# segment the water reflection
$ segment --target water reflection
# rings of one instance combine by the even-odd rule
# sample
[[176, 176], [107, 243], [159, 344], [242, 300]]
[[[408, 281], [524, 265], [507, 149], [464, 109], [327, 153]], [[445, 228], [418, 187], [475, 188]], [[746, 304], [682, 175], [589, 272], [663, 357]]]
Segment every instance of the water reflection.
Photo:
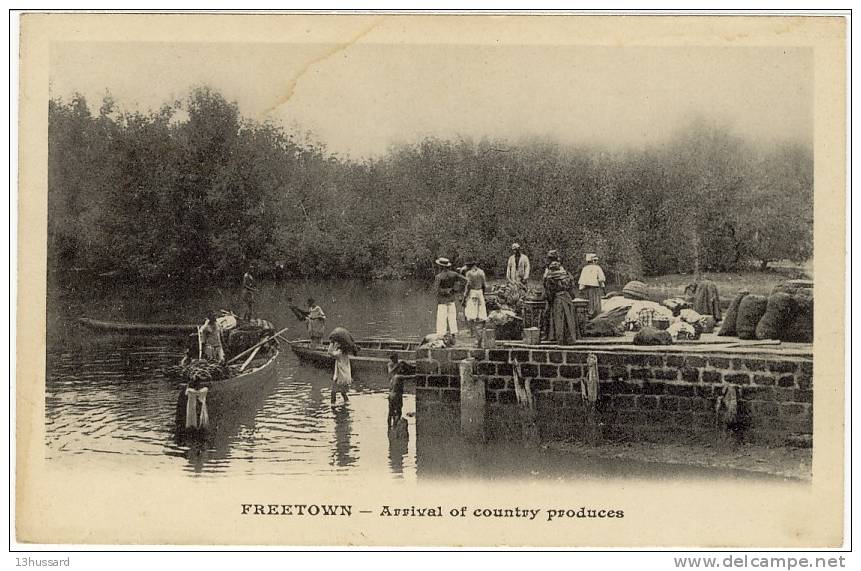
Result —
[[409, 434], [408, 421], [402, 417], [396, 426], [388, 430], [389, 450], [389, 467], [393, 474], [399, 475], [403, 476], [405, 459], [409, 450]]
[[[629, 461], [584, 459], [511, 445], [474, 446], [455, 440], [460, 415], [448, 419], [451, 429], [433, 434], [426, 423], [417, 431], [412, 387], [405, 393], [403, 412], [407, 425], [402, 433], [390, 435], [386, 429], [388, 384], [385, 378], [355, 378], [348, 406], [329, 406], [331, 372], [303, 366], [286, 349], [274, 377], [256, 389], [221, 402], [213, 395], [210, 433], [190, 438], [176, 432], [175, 419], [179, 385], [161, 373], [180, 359], [182, 340], [171, 338], [129, 338], [94, 334], [76, 325], [77, 316], [130, 321], [192, 322], [211, 308], [230, 307], [239, 290], [167, 293], [153, 289], [116, 287], [72, 295], [52, 290], [49, 296], [46, 398], [46, 454], [48, 461], [72, 466], [77, 462], [106, 469], [193, 475], [198, 477], [325, 475], [373, 479], [382, 475], [407, 480], [445, 478], [548, 478], [572, 480], [608, 477], [663, 477], [694, 472], [680, 467], [638, 465]], [[286, 298], [302, 299], [310, 295], [320, 300], [331, 324], [346, 325], [358, 335], [417, 336], [432, 329], [434, 300], [424, 284], [405, 282], [363, 284], [359, 282], [298, 282], [279, 285], [263, 284], [258, 301], [260, 313], [279, 326], [294, 325], [289, 337], [304, 337], [304, 327], [290, 313]]]
[[352, 427], [349, 404], [344, 404], [331, 407], [335, 420], [334, 430], [333, 451], [331, 465], [339, 467], [349, 467], [353, 465], [357, 459], [354, 448], [351, 444]]

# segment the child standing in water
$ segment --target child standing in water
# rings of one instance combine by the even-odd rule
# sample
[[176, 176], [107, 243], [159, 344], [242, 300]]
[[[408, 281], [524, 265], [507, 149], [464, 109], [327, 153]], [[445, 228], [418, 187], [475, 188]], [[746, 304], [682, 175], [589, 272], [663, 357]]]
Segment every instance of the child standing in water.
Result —
[[404, 382], [403, 378], [398, 375], [402, 369], [402, 362], [399, 361], [396, 353], [390, 354], [390, 361], [387, 366], [390, 384], [390, 391], [388, 397], [388, 412], [387, 425], [388, 429], [393, 429], [397, 427], [402, 415]]

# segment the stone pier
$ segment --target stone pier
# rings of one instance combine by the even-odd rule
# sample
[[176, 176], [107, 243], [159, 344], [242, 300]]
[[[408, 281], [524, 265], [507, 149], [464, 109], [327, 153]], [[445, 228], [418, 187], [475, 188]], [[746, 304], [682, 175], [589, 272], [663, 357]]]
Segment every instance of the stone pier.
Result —
[[[536, 408], [539, 435], [542, 440], [585, 437], [587, 405], [581, 394], [581, 383], [586, 377], [586, 358], [590, 352], [598, 357], [599, 395], [596, 408], [599, 437], [607, 439], [664, 442], [694, 439], [709, 441], [724, 430], [715, 405], [728, 386], [737, 394], [737, 410], [729, 430], [741, 440], [779, 445], [812, 436], [813, 366], [812, 347], [804, 346], [775, 349], [757, 348], [722, 350], [701, 346], [651, 347], [592, 345], [568, 347], [509, 345], [493, 350], [455, 348], [419, 351], [416, 369], [417, 430], [423, 434], [458, 434], [463, 426], [474, 436], [479, 412], [483, 411], [484, 434], [490, 439], [518, 439], [523, 433], [512, 379], [514, 362], [519, 363], [522, 376], [530, 379]], [[460, 365], [465, 359], [472, 359], [472, 387], [461, 387]], [[464, 407], [473, 417], [464, 422]]]

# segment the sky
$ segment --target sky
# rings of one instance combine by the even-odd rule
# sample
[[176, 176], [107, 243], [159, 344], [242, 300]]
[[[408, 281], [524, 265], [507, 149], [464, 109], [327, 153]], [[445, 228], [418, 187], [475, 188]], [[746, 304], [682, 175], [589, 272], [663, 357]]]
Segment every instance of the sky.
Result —
[[186, 97], [195, 86], [210, 86], [238, 104], [243, 115], [260, 120], [273, 120], [290, 129], [309, 133], [334, 153], [355, 158], [379, 156], [394, 144], [413, 143], [426, 136], [505, 139], [513, 141], [541, 136], [568, 144], [640, 147], [665, 139], [697, 117], [721, 124], [759, 144], [791, 140], [810, 144], [813, 136], [813, 61], [811, 49], [770, 47], [609, 47], [533, 45], [402, 45], [359, 43], [347, 46], [328, 44], [251, 43], [66, 42], [51, 45], [50, 96], [67, 99], [77, 92], [83, 94], [94, 111], [107, 91], [123, 109], [145, 111]]

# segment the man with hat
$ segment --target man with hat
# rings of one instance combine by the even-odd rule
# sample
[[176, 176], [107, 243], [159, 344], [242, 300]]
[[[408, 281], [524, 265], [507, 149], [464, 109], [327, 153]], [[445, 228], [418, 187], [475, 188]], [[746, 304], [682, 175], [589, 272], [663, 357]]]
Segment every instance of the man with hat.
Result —
[[455, 304], [461, 284], [467, 278], [451, 269], [452, 265], [448, 258], [440, 257], [434, 262], [441, 270], [435, 277], [434, 288], [436, 293], [437, 303], [436, 330], [437, 335], [441, 336], [445, 335], [447, 331], [454, 335], [458, 334], [457, 319], [457, 310]]
[[522, 254], [519, 243], [515, 243], [511, 245], [512, 254], [508, 260], [506, 272], [506, 276], [507, 280], [521, 285], [526, 286], [530, 271], [530, 263], [528, 257], [524, 254]]
[[586, 264], [583, 268], [578, 282], [579, 288], [584, 294], [589, 303], [589, 314], [591, 318], [601, 313], [601, 300], [605, 283], [605, 276], [602, 269], [598, 264], [598, 256], [593, 253], [586, 253]]

